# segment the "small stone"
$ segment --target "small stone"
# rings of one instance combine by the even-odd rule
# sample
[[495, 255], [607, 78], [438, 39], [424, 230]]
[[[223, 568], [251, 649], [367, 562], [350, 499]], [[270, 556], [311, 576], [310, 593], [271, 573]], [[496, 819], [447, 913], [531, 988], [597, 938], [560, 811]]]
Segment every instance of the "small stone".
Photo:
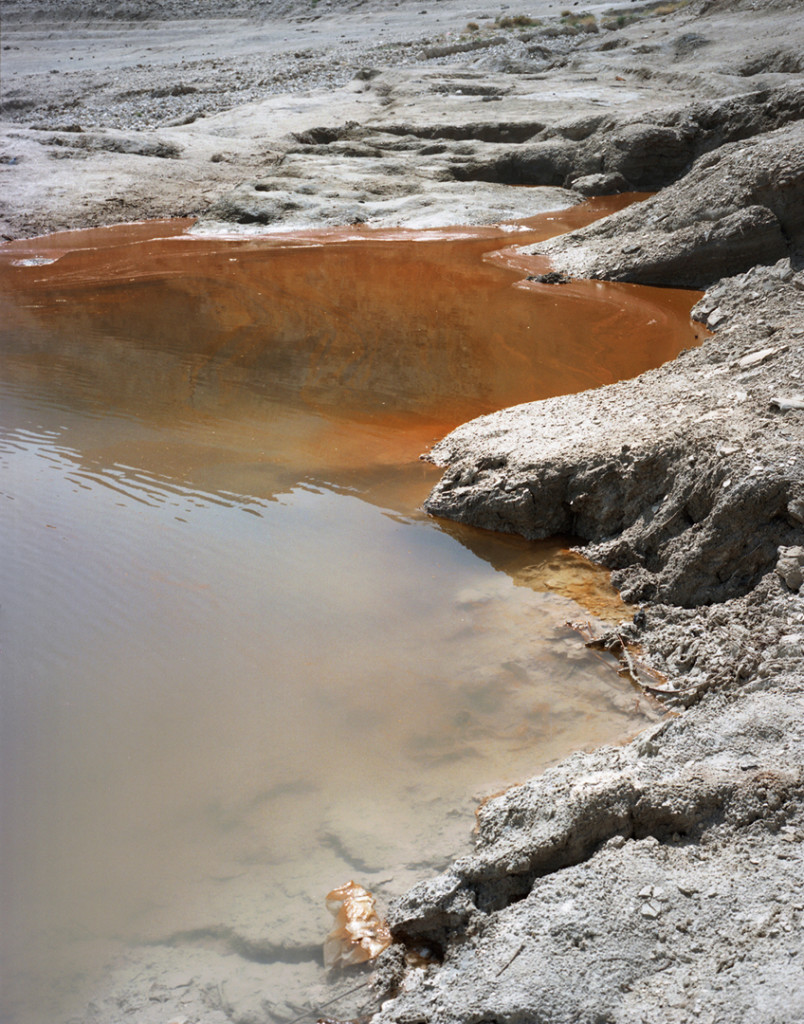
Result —
[[790, 547], [779, 547], [779, 556], [775, 571], [780, 576], [791, 591], [798, 592], [804, 583], [804, 546], [792, 546]]
[[800, 523], [804, 523], [804, 498], [795, 498], [789, 502], [787, 508], [788, 514], [795, 520]]
[[656, 903], [649, 901], [642, 905], [640, 911], [643, 917], [650, 919], [655, 919], [659, 917], [661, 912], [661, 907]]
[[584, 175], [574, 180], [571, 186], [574, 190], [585, 196], [592, 196], [618, 194], [629, 190], [629, 184], [619, 172]]
[[759, 365], [767, 361], [774, 355], [778, 353], [779, 348], [767, 348], [755, 351], [744, 356], [738, 360], [738, 364], [742, 369]]
[[709, 315], [706, 322], [709, 329], [714, 329], [728, 318], [726, 313], [719, 307], [716, 307]]
[[571, 282], [572, 278], [561, 272], [552, 271], [544, 274], [534, 275], [527, 276], [527, 280], [538, 283], [549, 284], [565, 284]]
[[788, 396], [774, 396], [770, 402], [771, 406], [783, 412], [797, 410], [804, 410], [804, 395], [792, 395]]

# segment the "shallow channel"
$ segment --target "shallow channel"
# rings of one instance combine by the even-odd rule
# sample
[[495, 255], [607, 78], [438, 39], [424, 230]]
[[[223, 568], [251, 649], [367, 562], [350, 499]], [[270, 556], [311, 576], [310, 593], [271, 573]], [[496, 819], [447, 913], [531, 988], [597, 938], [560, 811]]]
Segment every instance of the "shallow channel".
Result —
[[25, 1024], [79, 1015], [104, 976], [146, 994], [177, 975], [176, 991], [213, 989], [234, 1017], [286, 1021], [355, 980], [324, 977], [320, 949], [328, 924], [323, 894], [352, 878], [388, 899], [468, 849], [476, 800], [580, 748], [622, 740], [659, 714], [605, 660], [586, 650], [567, 622], [625, 615], [603, 572], [566, 550], [567, 541], [535, 544], [428, 519], [418, 508], [439, 473], [417, 457], [455, 424], [502, 406], [603, 384], [659, 364], [697, 342], [688, 316], [694, 294], [581, 281], [561, 287], [528, 284], [490, 252], [568, 230], [607, 211], [600, 202], [517, 225], [427, 232], [350, 230], [225, 240], [187, 234], [189, 223], [165, 222], [59, 235], [0, 246], [0, 442], [2, 530], [0, 748], [3, 1022]]

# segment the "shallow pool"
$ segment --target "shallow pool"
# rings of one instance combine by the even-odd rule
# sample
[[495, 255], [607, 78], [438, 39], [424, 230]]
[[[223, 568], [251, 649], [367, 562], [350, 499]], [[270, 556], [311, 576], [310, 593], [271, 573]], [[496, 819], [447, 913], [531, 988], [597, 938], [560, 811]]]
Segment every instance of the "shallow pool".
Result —
[[353, 877], [386, 901], [468, 849], [476, 800], [579, 748], [622, 739], [659, 714], [565, 623], [626, 615], [601, 572], [557, 542], [534, 544], [430, 519], [418, 510], [438, 472], [417, 456], [465, 418], [506, 405], [606, 383], [660, 363], [696, 342], [688, 316], [692, 294], [593, 283], [514, 287], [518, 275], [483, 253], [562, 231], [600, 213], [602, 204], [498, 229], [373, 234], [366, 230], [227, 241], [189, 236], [180, 221], [74, 233], [0, 247], [1, 401], [0, 720], [3, 1022], [19, 1024], [84, 1017], [87, 1000], [115, 990], [175, 1018], [186, 993], [232, 1019], [289, 1020], [355, 979], [324, 976], [320, 947], [328, 926], [323, 894]]

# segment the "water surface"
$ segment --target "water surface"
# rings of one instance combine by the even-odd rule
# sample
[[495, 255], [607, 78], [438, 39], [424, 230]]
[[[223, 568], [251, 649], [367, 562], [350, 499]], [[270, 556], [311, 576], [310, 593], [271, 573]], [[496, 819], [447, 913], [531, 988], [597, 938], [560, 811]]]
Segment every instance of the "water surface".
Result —
[[130, 968], [126, 990], [144, 1001], [168, 971], [184, 971], [202, 1002], [226, 987], [230, 1017], [286, 1020], [329, 991], [321, 967], [325, 892], [353, 878], [388, 899], [468, 848], [474, 801], [576, 749], [632, 735], [657, 713], [564, 623], [625, 614], [602, 573], [555, 542], [536, 544], [432, 520], [418, 510], [438, 472], [417, 457], [459, 421], [505, 405], [606, 383], [662, 362], [696, 341], [688, 316], [692, 294], [596, 283], [515, 288], [517, 274], [482, 254], [568, 229], [601, 213], [602, 204], [539, 218], [527, 227], [413, 233], [352, 231], [226, 241], [188, 236], [181, 221], [70, 233], [0, 247], [0, 348], [2, 557], [0, 561], [0, 798], [4, 999], [1, 1017], [10, 1024], [63, 1020], [102, 990], [104, 970]]

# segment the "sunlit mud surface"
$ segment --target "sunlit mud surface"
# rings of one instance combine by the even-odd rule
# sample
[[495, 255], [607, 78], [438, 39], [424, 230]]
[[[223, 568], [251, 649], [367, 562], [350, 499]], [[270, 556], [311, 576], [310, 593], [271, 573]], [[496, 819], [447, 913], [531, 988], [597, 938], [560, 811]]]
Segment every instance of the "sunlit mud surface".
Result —
[[352, 877], [385, 901], [468, 848], [475, 799], [526, 776], [574, 749], [624, 738], [658, 714], [604, 659], [586, 649], [565, 621], [624, 614], [602, 573], [554, 543], [534, 544], [430, 520], [417, 510], [438, 474], [417, 457], [461, 420], [505, 405], [605, 383], [663, 362], [696, 341], [687, 317], [694, 295], [603, 284], [513, 287], [518, 275], [481, 254], [557, 233], [600, 214], [592, 207], [539, 218], [529, 230], [350, 233], [227, 241], [187, 236], [182, 222], [74, 233], [0, 247], [2, 428], [1, 459], [0, 720], [3, 1022], [17, 1024], [64, 1020], [131, 968], [125, 984], [173, 1017], [185, 991], [235, 1019], [289, 1020], [355, 980], [347, 973], [327, 982], [320, 948], [331, 923], [323, 896]]

